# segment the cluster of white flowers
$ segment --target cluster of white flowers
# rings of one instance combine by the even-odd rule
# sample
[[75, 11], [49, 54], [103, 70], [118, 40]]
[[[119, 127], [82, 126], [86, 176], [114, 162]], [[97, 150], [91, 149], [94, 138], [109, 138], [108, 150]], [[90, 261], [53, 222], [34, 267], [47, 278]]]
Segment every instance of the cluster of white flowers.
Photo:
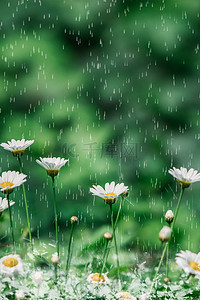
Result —
[[[104, 188], [99, 185], [93, 185], [90, 191], [93, 195], [102, 198], [106, 203], [110, 205], [114, 204], [119, 196], [126, 197], [130, 189], [122, 183], [115, 184], [113, 180], [111, 183], [106, 183]], [[176, 262], [185, 272], [193, 275], [200, 280], [200, 252], [197, 254], [187, 251], [182, 251], [176, 255]], [[0, 259], [0, 273], [6, 276], [13, 277], [18, 275], [21, 276], [24, 274], [22, 261], [19, 255], [16, 254], [5, 256]], [[1, 174], [0, 179], [0, 190], [8, 196], [15, 188], [23, 184], [26, 180], [27, 175], [14, 171], [8, 171]], [[192, 183], [200, 181], [200, 173], [192, 168], [188, 170], [182, 166], [180, 169], [174, 167], [168, 171], [178, 182], [183, 189], [189, 187]], [[39, 165], [46, 169], [47, 174], [53, 178], [58, 174], [60, 169], [70, 160], [58, 157], [50, 157], [44, 158], [40, 157], [40, 160], [35, 160]], [[12, 140], [5, 143], [1, 143], [0, 146], [9, 151], [20, 160], [20, 157], [28, 147], [34, 143], [34, 140]], [[105, 273], [91, 273], [87, 279], [88, 283], [93, 284], [98, 284], [103, 285], [110, 284], [110, 280]], [[159, 233], [159, 237], [162, 242], [170, 241], [172, 229], [168, 226], [164, 226]], [[10, 206], [14, 205], [14, 202], [5, 197], [4, 199], [0, 197], [0, 214]], [[33, 274], [33, 279], [38, 287], [40, 286], [44, 279], [42, 272], [38, 271]], [[127, 299], [133, 300], [137, 299], [128, 292], [120, 292], [115, 295], [116, 299]], [[170, 225], [173, 221], [174, 217], [173, 213], [170, 209], [165, 215], [165, 219]], [[57, 265], [59, 262], [59, 258], [56, 252], [51, 259], [52, 264]], [[23, 299], [24, 296], [23, 291], [16, 291], [16, 299]], [[107, 233], [103, 236], [108, 240], [112, 240], [112, 234]], [[77, 218], [70, 221], [78, 222], [77, 216], [72, 218]], [[144, 297], [140, 299], [148, 299]]]

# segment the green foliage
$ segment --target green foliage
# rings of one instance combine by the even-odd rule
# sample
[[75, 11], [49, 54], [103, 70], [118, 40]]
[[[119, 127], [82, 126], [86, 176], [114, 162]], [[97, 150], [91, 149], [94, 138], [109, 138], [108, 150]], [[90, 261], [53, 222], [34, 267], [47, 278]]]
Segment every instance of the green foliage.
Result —
[[[1, 1], [1, 58], [0, 73], [1, 143], [14, 138], [35, 139], [35, 143], [22, 156], [24, 173], [29, 175], [26, 187], [31, 215], [31, 223], [35, 244], [40, 237], [54, 241], [53, 206], [51, 183], [47, 178], [45, 171], [34, 161], [41, 156], [59, 156], [69, 158], [69, 165], [62, 169], [57, 179], [57, 194], [60, 232], [63, 240], [67, 240], [69, 234], [68, 221], [72, 215], [77, 215], [80, 220], [81, 237], [87, 236], [90, 242], [81, 249], [86, 252], [102, 245], [101, 236], [109, 221], [107, 208], [101, 199], [94, 199], [88, 192], [93, 183], [104, 184], [113, 180], [126, 182], [130, 189], [129, 204], [124, 205], [119, 230], [122, 248], [154, 252], [160, 247], [157, 235], [164, 222], [164, 215], [167, 209], [176, 208], [179, 189], [167, 171], [172, 166], [199, 167], [200, 159], [198, 148], [199, 144], [199, 32], [199, 1], [172, 1], [168, 2], [142, 1], [58, 1], [26, 1]], [[177, 222], [175, 236], [180, 248], [199, 252], [200, 237], [197, 233], [200, 225], [199, 217], [199, 188], [197, 183], [185, 193]], [[11, 195], [16, 203], [13, 212], [16, 233], [18, 240], [26, 238], [26, 222], [21, 189]], [[9, 153], [1, 149], [1, 171], [18, 169], [16, 159]], [[7, 212], [4, 212], [0, 230], [3, 245], [9, 241], [5, 234], [9, 222]], [[134, 149], [132, 153], [126, 154], [126, 147]], [[115, 145], [117, 152], [110, 152]]]

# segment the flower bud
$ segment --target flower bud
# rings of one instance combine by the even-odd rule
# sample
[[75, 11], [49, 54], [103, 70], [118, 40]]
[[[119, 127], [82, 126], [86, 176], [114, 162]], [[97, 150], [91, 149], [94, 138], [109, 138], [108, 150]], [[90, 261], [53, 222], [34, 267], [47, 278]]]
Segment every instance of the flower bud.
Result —
[[162, 242], [166, 242], [170, 240], [171, 236], [171, 228], [167, 226], [165, 226], [160, 230], [159, 234], [159, 238]]
[[110, 239], [111, 241], [113, 237], [111, 233], [107, 232], [104, 234], [104, 238], [109, 241]]
[[79, 220], [78, 217], [74, 216], [73, 215], [70, 219], [71, 223], [78, 223]]
[[165, 215], [165, 219], [168, 224], [171, 224], [172, 223], [174, 219], [174, 215], [172, 210], [168, 210]]
[[171, 282], [170, 278], [166, 277], [163, 279], [166, 284], [167, 284]]
[[57, 253], [56, 253], [52, 255], [51, 259], [51, 263], [55, 265], [59, 264], [59, 257]]
[[38, 286], [40, 286], [44, 279], [43, 276], [43, 272], [39, 271], [36, 271], [33, 275], [33, 279]]

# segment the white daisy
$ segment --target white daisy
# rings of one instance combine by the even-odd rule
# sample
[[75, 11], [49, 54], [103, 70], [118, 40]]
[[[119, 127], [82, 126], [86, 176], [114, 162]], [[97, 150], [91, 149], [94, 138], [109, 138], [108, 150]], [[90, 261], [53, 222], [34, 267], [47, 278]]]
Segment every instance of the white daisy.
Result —
[[[8, 208], [8, 202], [7, 198], [4, 198], [0, 197], [0, 216], [4, 210]], [[16, 203], [14, 202], [9, 200], [10, 206], [14, 205]]]
[[12, 190], [16, 187], [19, 186], [25, 182], [26, 180], [27, 175], [14, 171], [6, 171], [8, 172], [3, 172], [1, 176], [0, 177], [0, 190], [5, 194], [9, 194], [14, 191]]
[[46, 169], [48, 175], [52, 176], [53, 177], [57, 175], [60, 170], [60, 168], [64, 166], [69, 160], [67, 160], [63, 158], [58, 157], [57, 159], [56, 157], [50, 158], [41, 158], [40, 156], [40, 160], [36, 160], [37, 163]]
[[116, 294], [115, 297], [120, 300], [124, 299], [131, 300], [136, 300], [136, 297], [132, 296], [129, 292], [120, 292]]
[[105, 189], [104, 189], [99, 185], [95, 186], [94, 184], [93, 187], [94, 188], [90, 188], [90, 192], [94, 195], [101, 197], [103, 200], [104, 198], [105, 203], [110, 204], [116, 203], [115, 202], [117, 197], [124, 194], [124, 193], [128, 192], [128, 186], [125, 186], [124, 183], [119, 183], [115, 185], [115, 183], [114, 181], [110, 183], [111, 184], [107, 183], [105, 185]]
[[200, 181], [200, 173], [197, 172], [199, 171], [192, 169], [194, 168], [189, 169], [189, 171], [187, 171], [187, 169], [183, 167], [179, 168], [181, 169], [176, 169], [174, 166], [173, 169], [171, 169], [168, 171], [173, 177], [177, 179], [178, 183], [184, 188], [185, 188], [189, 187], [191, 183], [197, 182]]
[[194, 253], [188, 250], [184, 251], [179, 252], [181, 253], [176, 254], [176, 262], [179, 266], [180, 267], [185, 271], [185, 273], [193, 274], [200, 278], [200, 252], [197, 254]]
[[29, 140], [25, 141], [25, 139], [19, 140], [11, 139], [13, 140], [6, 142], [8, 143], [1, 143], [0, 146], [1, 146], [6, 150], [11, 151], [14, 156], [23, 155], [24, 152], [26, 148], [27, 148], [34, 143], [34, 140]]
[[0, 259], [0, 274], [11, 277], [19, 275], [23, 275], [24, 271], [23, 270], [23, 264], [21, 259], [19, 255], [14, 254], [10, 254], [12, 255], [5, 256]]
[[109, 284], [110, 282], [110, 281], [106, 275], [107, 274], [102, 273], [101, 276], [100, 281], [99, 279], [100, 273], [94, 273], [90, 274], [87, 278], [87, 281], [90, 283], [94, 284], [98, 284], [98, 280], [99, 280], [99, 284]]

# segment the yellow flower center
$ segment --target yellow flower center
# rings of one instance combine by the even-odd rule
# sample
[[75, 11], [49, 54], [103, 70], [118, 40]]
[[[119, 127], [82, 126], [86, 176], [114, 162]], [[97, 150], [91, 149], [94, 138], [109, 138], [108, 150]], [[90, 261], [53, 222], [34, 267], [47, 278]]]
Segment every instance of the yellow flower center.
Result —
[[13, 150], [11, 151], [14, 157], [15, 155], [15, 157], [18, 156], [23, 155], [25, 150], [26, 149], [21, 149], [17, 150]]
[[189, 265], [192, 269], [196, 271], [200, 271], [200, 264], [196, 263], [198, 262], [191, 261], [189, 264]]
[[12, 187], [14, 184], [11, 182], [4, 182], [0, 184], [3, 188], [10, 187]]
[[103, 275], [101, 273], [100, 281], [99, 278], [100, 274], [98, 273], [97, 273], [92, 276], [92, 280], [98, 282], [98, 280], [101, 282], [105, 282], [105, 279]]
[[7, 267], [11, 268], [17, 266], [18, 264], [18, 260], [14, 258], [10, 257], [12, 258], [8, 258], [3, 261], [3, 264]]
[[121, 292], [120, 295], [120, 299], [131, 299], [131, 296], [129, 292]]
[[115, 193], [111, 192], [109, 193], [104, 194], [107, 196], [117, 196]]

